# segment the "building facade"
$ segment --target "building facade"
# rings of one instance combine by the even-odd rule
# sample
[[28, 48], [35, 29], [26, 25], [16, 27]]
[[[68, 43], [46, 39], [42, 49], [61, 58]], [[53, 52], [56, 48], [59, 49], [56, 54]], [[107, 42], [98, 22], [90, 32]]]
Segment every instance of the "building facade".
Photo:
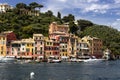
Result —
[[88, 42], [84, 41], [85, 40], [78, 39], [77, 48], [77, 57], [79, 58], [81, 56], [90, 56], [90, 51], [89, 47]]
[[87, 42], [88, 45], [90, 50], [89, 51], [89, 55], [97, 56], [95, 57], [97, 58], [101, 58], [103, 56], [102, 47], [103, 46], [102, 41], [101, 39], [94, 37], [86, 36], [82, 38], [82, 40]]
[[4, 3], [2, 4], [0, 4], [0, 12], [5, 12], [10, 9], [12, 9], [12, 6], [8, 5], [10, 4]]
[[64, 24], [63, 25], [59, 25], [55, 22], [52, 22], [49, 26], [49, 38], [52, 39], [57, 39], [59, 35], [68, 35], [69, 33], [68, 34], [69, 30], [69, 26]]
[[51, 57], [55, 58], [60, 59], [60, 55], [59, 46], [59, 42], [57, 41], [52, 40], [48, 38], [45, 38], [45, 58], [47, 58], [47, 59]]
[[17, 40], [15, 33], [12, 31], [5, 31], [0, 34], [5, 34], [6, 36], [6, 41], [7, 51], [7, 55], [11, 55], [10, 51], [11, 53], [10, 49], [11, 41], [16, 40]]
[[33, 39], [31, 38], [27, 39], [23, 39], [19, 41], [12, 41], [11, 44], [11, 54], [14, 56], [16, 56], [16, 58], [20, 59], [18, 58], [22, 59], [20, 58], [25, 59], [37, 59], [36, 55], [35, 54], [35, 43]]
[[7, 38], [5, 34], [0, 34], [0, 56], [6, 56], [7, 48], [6, 46]]
[[42, 60], [44, 57], [44, 36], [41, 34], [33, 34], [33, 38], [35, 42], [35, 53], [37, 57], [38, 58]]

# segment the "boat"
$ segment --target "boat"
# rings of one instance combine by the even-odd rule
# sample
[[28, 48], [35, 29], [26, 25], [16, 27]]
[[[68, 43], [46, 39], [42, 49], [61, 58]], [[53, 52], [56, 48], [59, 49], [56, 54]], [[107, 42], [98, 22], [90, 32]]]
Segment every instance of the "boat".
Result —
[[103, 61], [105, 59], [94, 59], [90, 58], [82, 61], [84, 62], [88, 62], [99, 61]]
[[104, 61], [106, 59], [98, 59], [94, 57], [96, 56], [86, 56], [86, 57], [79, 59], [77, 59], [81, 62], [87, 62], [100, 61]]
[[16, 60], [15, 57], [11, 56], [7, 56], [3, 57], [0, 57], [0, 62], [3, 63], [9, 63], [13, 62], [13, 64]]
[[61, 60], [54, 57], [49, 57], [48, 59], [48, 63], [61, 63]]
[[51, 63], [61, 63], [61, 60], [57, 59], [53, 59], [47, 62]]
[[71, 62], [76, 62], [77, 61], [76, 57], [72, 57], [68, 60]]

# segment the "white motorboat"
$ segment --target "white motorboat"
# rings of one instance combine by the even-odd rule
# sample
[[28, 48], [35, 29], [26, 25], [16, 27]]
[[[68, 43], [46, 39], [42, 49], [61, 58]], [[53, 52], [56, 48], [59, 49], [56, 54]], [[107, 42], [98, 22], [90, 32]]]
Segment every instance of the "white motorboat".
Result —
[[73, 57], [68, 61], [72, 62], [76, 62], [78, 60], [74, 57]]
[[83, 62], [88, 62], [99, 61], [103, 61], [105, 59], [94, 59], [90, 58], [90, 59], [83, 60]]
[[86, 58], [78, 59], [82, 62], [89, 62], [98, 61], [102, 61], [106, 59], [98, 59], [94, 57], [96, 56], [87, 56]]
[[62, 60], [56, 59], [48, 59], [48, 63], [60, 63], [61, 61]]
[[0, 62], [6, 62], [4, 63], [9, 62], [7, 63], [11, 62], [15, 62], [16, 61], [15, 57], [11, 56], [7, 56], [3, 57], [0, 57]]
[[60, 63], [61, 61], [61, 60], [53, 56], [50, 56], [48, 59], [48, 63]]

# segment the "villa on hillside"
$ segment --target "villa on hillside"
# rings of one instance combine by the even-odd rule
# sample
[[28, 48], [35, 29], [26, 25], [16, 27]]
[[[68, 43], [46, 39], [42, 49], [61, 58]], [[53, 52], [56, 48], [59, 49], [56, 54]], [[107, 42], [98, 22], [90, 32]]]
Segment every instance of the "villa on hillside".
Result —
[[6, 3], [2, 3], [4, 4], [0, 4], [0, 12], [2, 13], [7, 11], [8, 10], [12, 9], [13, 7]]

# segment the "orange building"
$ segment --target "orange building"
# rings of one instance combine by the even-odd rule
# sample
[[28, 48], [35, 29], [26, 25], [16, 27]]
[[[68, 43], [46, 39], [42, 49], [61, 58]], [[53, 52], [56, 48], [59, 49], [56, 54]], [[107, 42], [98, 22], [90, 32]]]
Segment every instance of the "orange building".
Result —
[[95, 58], [101, 58], [103, 56], [102, 47], [103, 46], [102, 41], [101, 39], [94, 37], [86, 36], [82, 38], [82, 40], [87, 42], [88, 45], [90, 50], [89, 49], [89, 54], [95, 56], [97, 57]]
[[61, 25], [59, 25], [55, 22], [52, 22], [49, 26], [49, 38], [51, 39], [55, 39], [59, 36], [57, 35], [68, 35], [69, 33], [68, 34], [69, 30], [69, 26], [65, 24]]

